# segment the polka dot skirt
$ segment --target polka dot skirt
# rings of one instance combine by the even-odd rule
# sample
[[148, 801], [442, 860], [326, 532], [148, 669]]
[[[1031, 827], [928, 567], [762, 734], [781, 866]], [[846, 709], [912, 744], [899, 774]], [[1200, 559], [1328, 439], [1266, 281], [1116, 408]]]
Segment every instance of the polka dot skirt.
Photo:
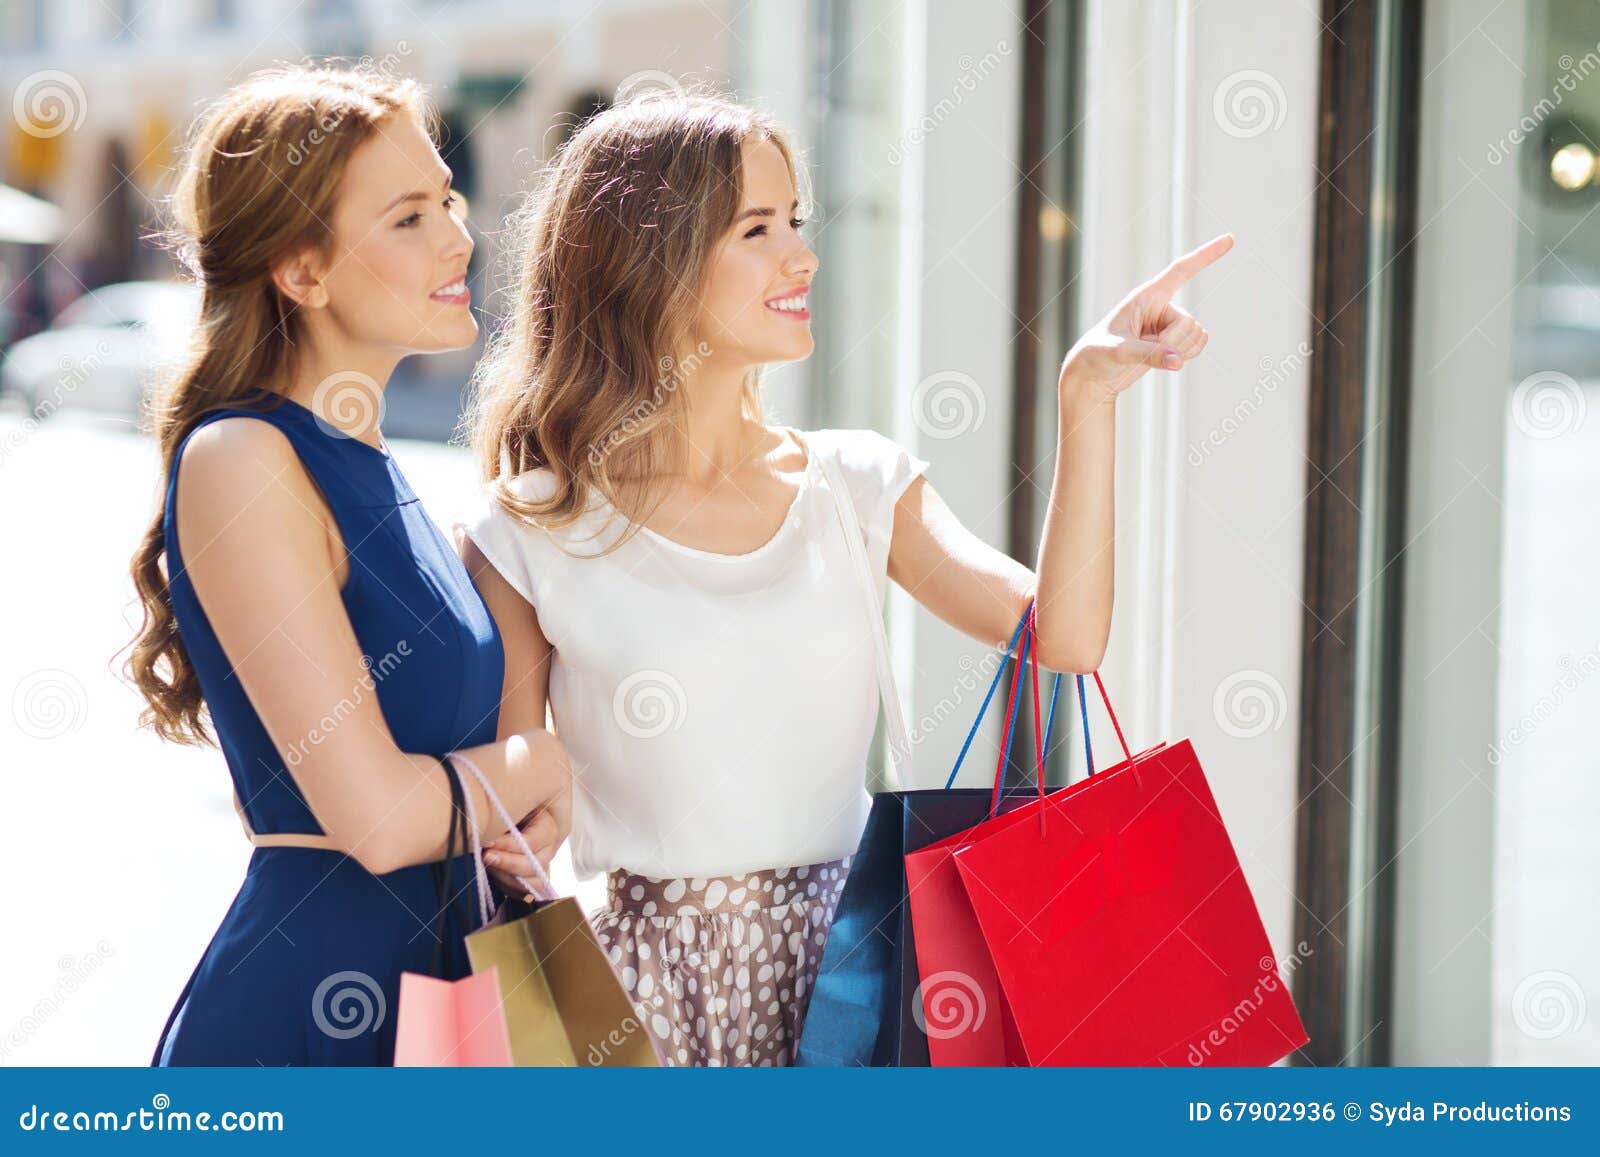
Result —
[[590, 917], [596, 934], [667, 1063], [679, 1066], [785, 1066], [791, 1064], [832, 918], [853, 856], [806, 866], [770, 869], [726, 877], [658, 879], [618, 869], [607, 875], [608, 907]]

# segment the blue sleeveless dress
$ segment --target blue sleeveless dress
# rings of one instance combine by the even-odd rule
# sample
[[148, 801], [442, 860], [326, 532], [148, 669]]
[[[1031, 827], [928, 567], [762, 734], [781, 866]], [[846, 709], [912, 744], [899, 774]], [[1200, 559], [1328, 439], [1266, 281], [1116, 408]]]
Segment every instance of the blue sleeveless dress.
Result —
[[[448, 896], [439, 895], [437, 866], [421, 863], [376, 877], [340, 851], [297, 847], [256, 847], [240, 890], [174, 1006], [155, 1048], [154, 1065], [389, 1065], [393, 1060], [400, 974], [407, 970], [454, 979], [469, 974], [463, 938], [479, 921], [470, 854], [451, 860]], [[408, 753], [438, 754], [495, 740], [504, 668], [502, 638], [470, 577], [388, 453], [327, 428], [309, 409], [276, 394], [261, 397], [262, 409], [225, 409], [207, 415], [196, 428], [241, 413], [274, 424], [287, 437], [328, 503], [350, 557], [350, 577], [341, 596], [372, 676], [352, 693], [375, 694], [398, 747]], [[164, 497], [164, 528], [171, 596], [180, 636], [195, 670], [238, 796], [256, 833], [319, 833], [321, 829], [220, 648], [184, 567], [175, 514], [177, 459]], [[440, 919], [449, 920], [441, 946]]]

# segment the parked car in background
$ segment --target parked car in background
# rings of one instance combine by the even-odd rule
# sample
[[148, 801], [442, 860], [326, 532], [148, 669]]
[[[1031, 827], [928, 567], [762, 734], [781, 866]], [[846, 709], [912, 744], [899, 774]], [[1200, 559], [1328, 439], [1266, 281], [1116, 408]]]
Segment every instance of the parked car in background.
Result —
[[26, 409], [41, 419], [64, 409], [81, 408], [137, 419], [145, 391], [182, 359], [199, 313], [200, 289], [194, 284], [176, 281], [133, 281], [108, 285], [85, 293], [59, 313], [48, 329], [14, 343], [0, 362], [0, 393], [19, 397]]

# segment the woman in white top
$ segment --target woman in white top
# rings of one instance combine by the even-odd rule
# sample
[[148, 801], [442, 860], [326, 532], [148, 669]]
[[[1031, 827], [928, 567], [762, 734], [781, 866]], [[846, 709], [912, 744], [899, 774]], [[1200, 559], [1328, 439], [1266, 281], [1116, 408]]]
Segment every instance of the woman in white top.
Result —
[[[673, 1064], [789, 1064], [830, 919], [869, 807], [864, 771], [877, 709], [871, 634], [837, 499], [847, 500], [866, 540], [867, 565], [880, 597], [890, 576], [942, 620], [986, 644], [1005, 642], [1029, 600], [1036, 598], [1039, 662], [1058, 671], [1093, 672], [1107, 643], [1112, 603], [1114, 398], [1151, 367], [1176, 369], [1203, 349], [1206, 330], [1169, 300], [1181, 284], [1233, 245], [1225, 234], [1137, 289], [1072, 349], [1061, 371], [1059, 452], [1036, 574], [964, 529], [923, 476], [927, 464], [874, 431], [797, 431], [764, 422], [758, 390], [761, 367], [812, 353], [807, 294], [819, 263], [804, 239], [795, 159], [783, 131], [762, 114], [711, 96], [652, 96], [599, 114], [571, 137], [514, 229], [523, 245], [513, 310], [478, 374], [471, 424], [487, 485], [461, 551], [502, 631], [507, 662], [499, 729], [505, 734], [542, 725], [547, 704], [574, 766], [571, 806], [546, 807], [522, 828], [546, 862], [569, 832], [579, 878], [606, 872], [609, 904], [593, 923], [647, 1026]], [[496, 843], [496, 876], [510, 887], [533, 870], [505, 839]]]

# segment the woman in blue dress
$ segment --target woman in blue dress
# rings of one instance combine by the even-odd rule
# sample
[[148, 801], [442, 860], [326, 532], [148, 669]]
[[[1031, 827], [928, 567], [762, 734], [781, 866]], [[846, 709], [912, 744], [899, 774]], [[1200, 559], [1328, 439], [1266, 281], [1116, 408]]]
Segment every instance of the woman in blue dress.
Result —
[[[373, 71], [298, 67], [259, 74], [229, 93], [201, 118], [176, 191], [176, 237], [205, 294], [192, 358], [150, 406], [164, 466], [164, 500], [132, 563], [145, 620], [132, 645], [128, 671], [149, 703], [142, 720], [170, 741], [218, 744], [226, 757], [245, 834], [255, 846], [243, 885], [174, 1005], [155, 1048], [154, 1065], [392, 1064], [401, 972], [456, 978], [469, 972], [462, 939], [478, 922], [470, 857], [447, 852], [456, 807], [441, 756], [459, 749], [478, 763], [542, 857], [552, 854], [570, 825], [570, 768], [560, 744], [541, 728], [505, 735], [499, 714], [506, 668], [503, 640], [459, 558], [423, 510], [380, 435], [383, 387], [401, 356], [467, 347], [477, 334], [465, 282], [471, 246], [417, 86]], [[505, 833], [475, 783], [461, 783], [489, 841]]]

